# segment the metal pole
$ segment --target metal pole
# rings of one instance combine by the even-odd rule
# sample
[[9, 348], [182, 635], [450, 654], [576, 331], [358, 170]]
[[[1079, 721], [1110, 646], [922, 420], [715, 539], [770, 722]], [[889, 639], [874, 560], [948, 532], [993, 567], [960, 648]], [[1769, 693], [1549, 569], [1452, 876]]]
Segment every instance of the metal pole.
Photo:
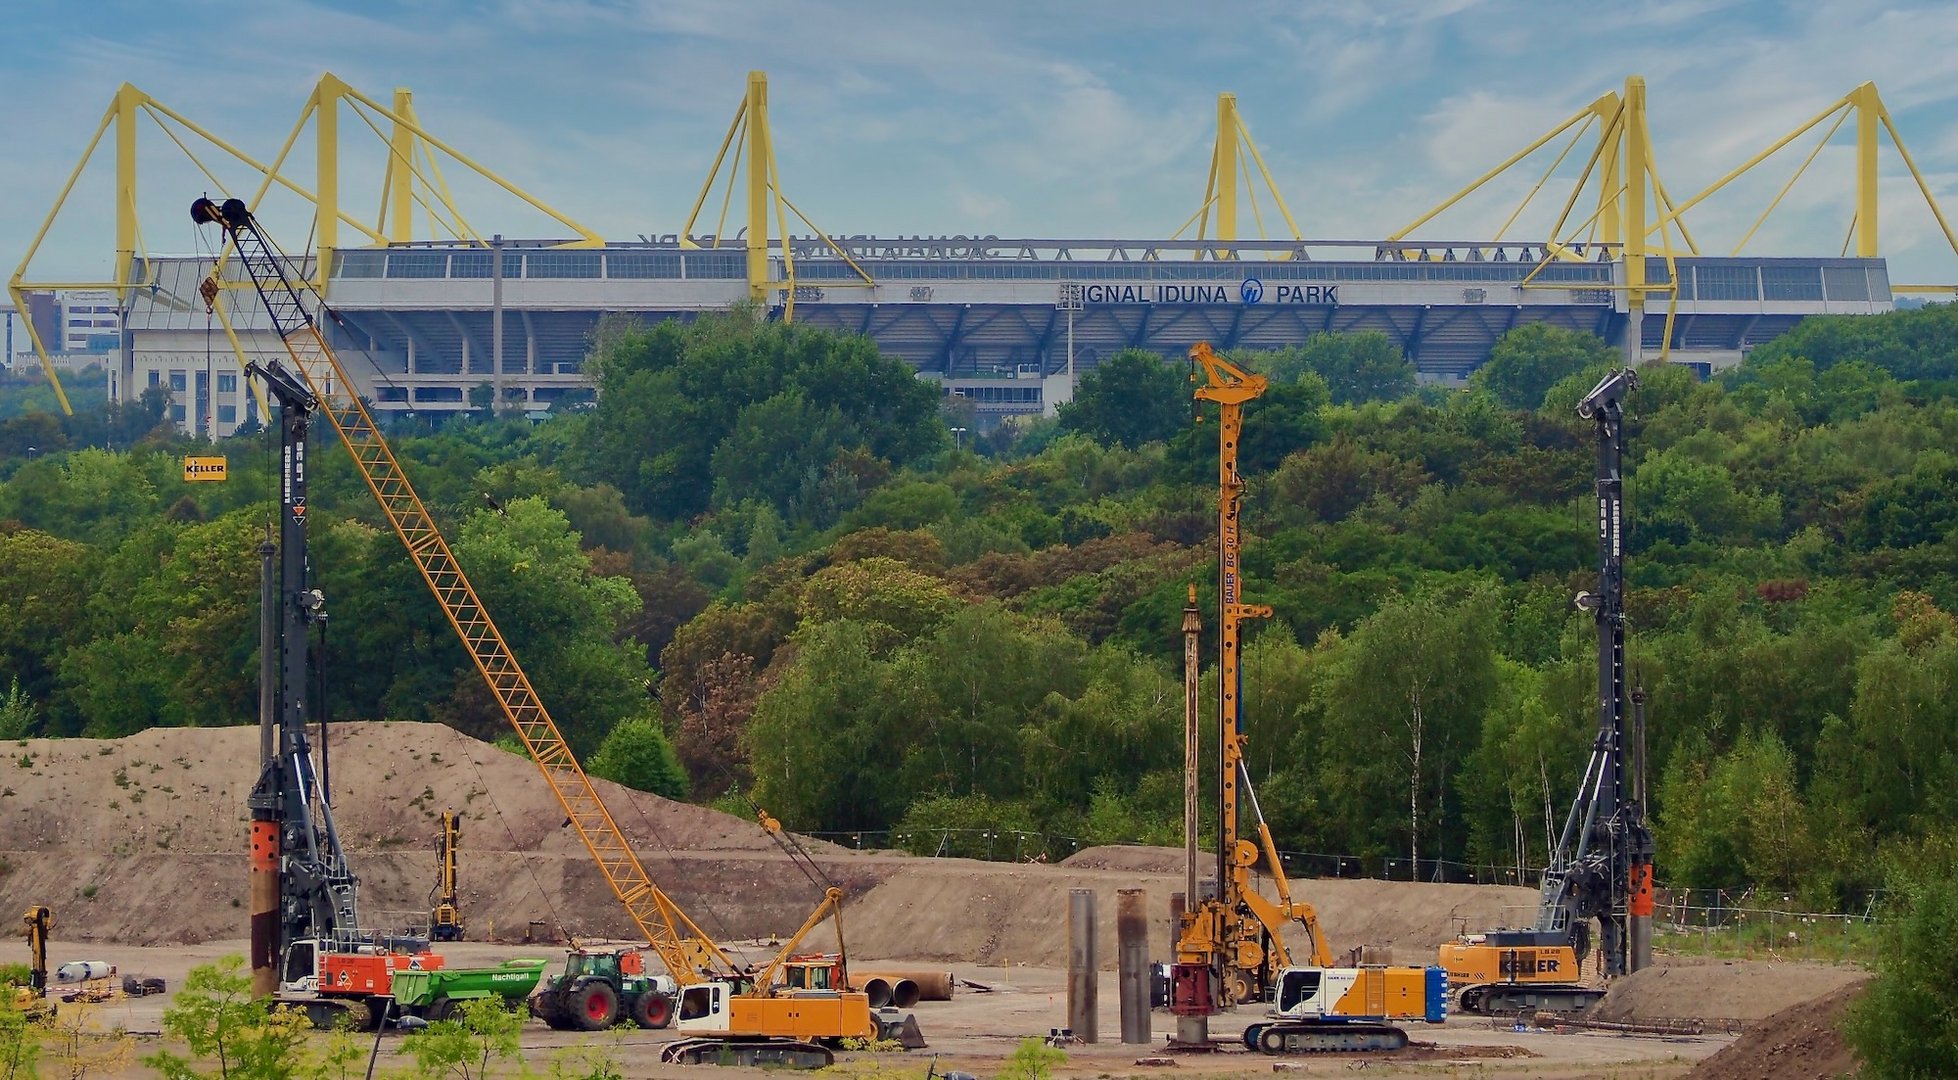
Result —
[[1182, 631], [1184, 639], [1185, 694], [1185, 797], [1184, 816], [1186, 871], [1185, 896], [1190, 903], [1197, 900], [1199, 817], [1199, 742], [1200, 612], [1196, 603], [1196, 591], [1192, 583], [1188, 588], [1188, 598], [1183, 614]]
[[276, 788], [278, 774], [273, 729], [277, 712], [279, 596], [275, 559], [278, 549], [269, 538], [258, 547], [261, 563], [260, 676], [260, 736], [261, 778], [248, 803], [250, 810], [249, 936], [250, 940], [251, 992], [256, 999], [275, 995], [278, 985], [279, 919], [280, 794]]
[[1069, 957], [1067, 1005], [1069, 1027], [1076, 1038], [1091, 1044], [1098, 1041], [1097, 1017], [1098, 997], [1098, 963], [1096, 941], [1095, 892], [1090, 889], [1071, 889], [1068, 921], [1069, 937]]
[[278, 549], [269, 537], [257, 548], [261, 560], [260, 625], [260, 688], [259, 700], [260, 722], [260, 762], [268, 762], [275, 756], [274, 727], [277, 712], [278, 634], [279, 594], [275, 561]]
[[1075, 307], [1070, 306], [1067, 312], [1067, 370], [1070, 401], [1075, 385], [1075, 354], [1074, 335]]
[[[1650, 858], [1635, 851], [1631, 871], [1631, 896], [1629, 905], [1628, 932], [1630, 950], [1628, 973], [1652, 966], [1652, 930], [1654, 901]], [[1633, 729], [1630, 740], [1634, 755], [1632, 786], [1634, 804], [1642, 825], [1646, 804], [1645, 691], [1641, 685], [1632, 692]]]
[[1117, 930], [1118, 934], [1118, 987], [1121, 1022], [1121, 1042], [1125, 1044], [1148, 1044], [1151, 1040], [1148, 951], [1144, 891], [1140, 889], [1118, 890]]
[[500, 233], [492, 236], [491, 245], [493, 262], [492, 273], [492, 373], [493, 399], [491, 413], [493, 417], [503, 402], [504, 348], [503, 251], [503, 239]]

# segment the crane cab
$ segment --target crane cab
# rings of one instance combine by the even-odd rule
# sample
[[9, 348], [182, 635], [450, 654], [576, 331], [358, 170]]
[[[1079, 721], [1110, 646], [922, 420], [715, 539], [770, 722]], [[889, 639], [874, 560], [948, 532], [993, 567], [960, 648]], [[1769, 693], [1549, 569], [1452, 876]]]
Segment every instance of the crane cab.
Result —
[[362, 998], [388, 995], [391, 991], [392, 973], [397, 970], [433, 970], [443, 967], [444, 958], [423, 948], [405, 952], [371, 944], [345, 946], [316, 939], [300, 939], [287, 946], [281, 970], [281, 991], [290, 994], [310, 994]]

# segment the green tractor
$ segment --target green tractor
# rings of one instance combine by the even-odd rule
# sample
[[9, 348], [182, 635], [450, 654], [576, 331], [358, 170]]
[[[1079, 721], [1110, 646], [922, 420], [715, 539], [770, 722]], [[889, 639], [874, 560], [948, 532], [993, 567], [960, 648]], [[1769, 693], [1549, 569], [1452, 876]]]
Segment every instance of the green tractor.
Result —
[[546, 978], [529, 1001], [530, 1012], [554, 1029], [594, 1031], [608, 1029], [624, 1018], [646, 1029], [665, 1028], [671, 1023], [679, 987], [670, 976], [646, 974], [643, 955], [638, 949], [602, 951], [576, 947], [568, 954], [563, 974]]

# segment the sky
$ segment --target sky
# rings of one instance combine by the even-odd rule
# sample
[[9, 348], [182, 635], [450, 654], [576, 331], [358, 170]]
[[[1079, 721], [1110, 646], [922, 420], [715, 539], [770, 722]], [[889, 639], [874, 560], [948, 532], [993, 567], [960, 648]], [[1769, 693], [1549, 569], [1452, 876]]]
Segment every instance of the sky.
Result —
[[[1307, 237], [1374, 240], [1399, 228], [1633, 73], [1646, 77], [1657, 166], [1675, 200], [1688, 198], [1864, 81], [1875, 80], [1907, 146], [1949, 215], [1958, 214], [1958, 5], [1945, 0], [1794, 2], [1650, 0], [1615, 5], [1527, 0], [1240, 0], [1227, 4], [1158, 0], [909, 0], [248, 0], [159, 2], [10, 0], [0, 53], [0, 269], [17, 265], [123, 81], [261, 160], [275, 155], [319, 75], [330, 71], [381, 102], [405, 85], [427, 130], [608, 239], [680, 231], [754, 68], [768, 72], [774, 151], [784, 193], [830, 234], [990, 234], [1005, 237], [1168, 237], [1202, 202], [1219, 92], [1229, 92]], [[1853, 120], [1835, 136], [1746, 249], [1753, 254], [1838, 255], [1853, 212]], [[110, 147], [102, 147], [28, 268], [29, 281], [98, 279], [109, 274], [113, 245]], [[158, 254], [208, 250], [184, 208], [214, 186], [155, 123], [139, 130], [139, 206], [145, 247]], [[1958, 282], [1958, 262], [1887, 140], [1881, 174], [1883, 246], [1895, 281]], [[1688, 215], [1703, 252], [1727, 254], [1813, 146], [1819, 130]], [[1416, 234], [1435, 239], [1489, 238], [1550, 161], [1551, 149]], [[446, 170], [475, 229], [515, 236], [563, 236], [564, 229], [452, 167]], [[364, 216], [380, 201], [379, 143], [356, 118], [345, 117], [344, 197]], [[1512, 237], [1542, 240], [1590, 149], [1574, 151]], [[292, 248], [312, 227], [295, 208], [268, 226]], [[248, 187], [248, 178], [198, 150], [225, 187]], [[303, 144], [288, 168], [309, 183], [312, 157]]]

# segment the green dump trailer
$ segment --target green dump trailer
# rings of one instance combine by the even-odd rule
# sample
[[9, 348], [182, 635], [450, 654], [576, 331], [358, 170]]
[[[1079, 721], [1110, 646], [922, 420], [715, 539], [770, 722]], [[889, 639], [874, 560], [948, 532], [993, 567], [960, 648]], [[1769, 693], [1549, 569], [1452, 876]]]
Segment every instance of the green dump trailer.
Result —
[[391, 984], [395, 1011], [398, 1016], [414, 1016], [430, 1021], [447, 1019], [454, 1014], [462, 1001], [493, 998], [500, 999], [513, 1007], [519, 1007], [536, 986], [548, 961], [543, 959], [515, 959], [494, 967], [394, 971]]

